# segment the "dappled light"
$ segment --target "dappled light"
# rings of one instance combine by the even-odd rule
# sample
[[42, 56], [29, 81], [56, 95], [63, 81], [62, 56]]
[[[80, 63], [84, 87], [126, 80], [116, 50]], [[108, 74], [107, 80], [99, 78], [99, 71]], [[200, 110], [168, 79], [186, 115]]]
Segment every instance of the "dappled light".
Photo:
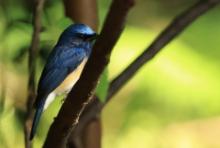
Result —
[[[193, 23], [170, 43], [150, 61], [143, 66], [137, 73], [114, 97], [105, 107], [101, 114], [103, 128], [102, 143], [103, 148], [216, 148], [220, 147], [220, 67], [219, 69], [220, 61], [220, 27], [220, 14], [219, 5], [199, 18]], [[17, 148], [24, 147], [23, 128], [23, 124], [25, 119], [28, 73], [27, 67], [28, 55], [28, 50], [31, 40], [32, 34], [31, 13], [28, 6], [24, 6], [17, 1], [16, 4], [10, 4], [16, 0], [11, 0], [6, 6], [0, 5], [0, 106], [3, 110], [0, 109], [0, 147], [5, 148]], [[158, 12], [166, 12], [168, 5], [164, 6], [164, 2], [148, 0], [153, 9], [148, 11], [149, 20], [140, 12], [148, 10], [144, 6], [147, 2], [141, 1], [137, 3], [137, 7], [129, 15], [126, 27], [119, 40], [114, 48], [109, 64], [104, 76], [101, 80], [97, 93], [100, 98], [101, 95], [101, 102], [105, 101], [108, 84], [113, 79], [119, 75], [124, 69], [144, 51], [167, 24], [180, 11], [175, 9], [166, 13], [161, 16], [157, 14], [157, 9], [163, 9]], [[49, 53], [56, 43], [60, 34], [72, 21], [65, 17], [62, 1], [56, 1], [53, 3], [48, 1], [43, 12], [42, 19], [42, 30], [40, 34], [39, 54], [37, 58], [36, 77], [37, 82]], [[46, 138], [50, 126], [60, 109], [66, 95], [61, 95], [52, 104], [43, 115], [35, 138], [32, 145], [37, 148], [42, 146]], [[103, 1], [99, 1], [100, 8], [99, 15], [100, 22], [104, 21], [110, 2]], [[183, 6], [176, 6], [182, 10], [189, 5], [187, 4]], [[175, 15], [171, 14], [175, 11]], [[143, 20], [143, 24], [139, 23]], [[105, 81], [104, 85], [101, 81]]]

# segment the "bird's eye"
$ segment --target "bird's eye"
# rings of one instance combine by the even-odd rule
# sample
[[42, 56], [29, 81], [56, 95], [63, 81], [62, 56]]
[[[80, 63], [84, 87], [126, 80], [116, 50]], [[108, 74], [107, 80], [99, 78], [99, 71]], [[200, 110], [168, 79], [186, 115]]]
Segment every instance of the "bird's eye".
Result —
[[86, 34], [78, 33], [77, 36], [79, 38], [85, 40], [91, 41], [97, 38], [98, 35], [96, 33], [92, 34]]
[[78, 32], [77, 37], [84, 39], [84, 34], [79, 33]]

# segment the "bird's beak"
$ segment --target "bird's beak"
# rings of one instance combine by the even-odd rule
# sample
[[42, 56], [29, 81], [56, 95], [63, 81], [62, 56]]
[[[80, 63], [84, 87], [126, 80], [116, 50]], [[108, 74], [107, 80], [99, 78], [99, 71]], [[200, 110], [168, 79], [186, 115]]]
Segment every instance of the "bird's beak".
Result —
[[96, 37], [100, 36], [96, 33], [88, 35], [86, 35], [86, 39], [90, 41], [92, 41], [96, 39], [98, 38]]

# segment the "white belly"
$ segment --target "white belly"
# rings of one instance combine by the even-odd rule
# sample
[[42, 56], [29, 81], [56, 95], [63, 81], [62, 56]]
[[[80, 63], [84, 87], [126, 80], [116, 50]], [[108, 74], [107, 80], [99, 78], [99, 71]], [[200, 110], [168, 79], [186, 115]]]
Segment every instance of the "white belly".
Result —
[[64, 80], [54, 91], [49, 94], [46, 100], [44, 107], [45, 110], [49, 105], [55, 98], [55, 96], [61, 94], [65, 92], [68, 93], [72, 88], [78, 80], [79, 79], [83, 69], [87, 61], [87, 59], [83, 60], [85, 61], [82, 61], [80, 65], [71, 73], [67, 76]]

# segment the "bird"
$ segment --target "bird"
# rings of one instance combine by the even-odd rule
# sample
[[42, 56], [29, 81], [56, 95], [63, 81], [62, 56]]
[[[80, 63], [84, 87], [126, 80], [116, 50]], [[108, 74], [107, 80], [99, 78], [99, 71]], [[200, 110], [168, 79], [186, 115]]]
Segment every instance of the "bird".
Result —
[[94, 42], [98, 35], [95, 31], [94, 31], [88, 26], [84, 24], [79, 23], [75, 23], [67, 27], [59, 37], [58, 41], [49, 55], [40, 77], [38, 85], [36, 98], [34, 103], [33, 108], [35, 108], [35, 112], [32, 125], [29, 139], [32, 140], [36, 132], [37, 127], [41, 116], [43, 112], [50, 104], [55, 98], [58, 95], [69, 92], [78, 80], [87, 61], [90, 56]]

